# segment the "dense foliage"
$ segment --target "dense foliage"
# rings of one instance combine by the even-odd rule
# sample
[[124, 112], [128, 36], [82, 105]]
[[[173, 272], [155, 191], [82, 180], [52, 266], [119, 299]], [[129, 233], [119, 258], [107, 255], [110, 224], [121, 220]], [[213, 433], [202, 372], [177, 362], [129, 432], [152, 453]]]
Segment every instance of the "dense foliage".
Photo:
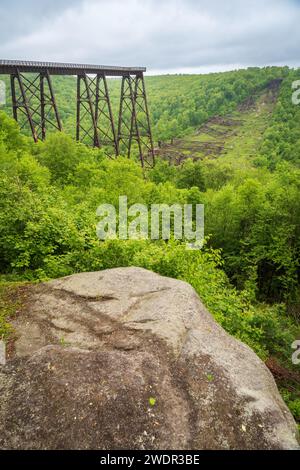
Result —
[[291, 71], [290, 72], [282, 85], [279, 98], [269, 126], [264, 137], [264, 142], [261, 151], [262, 155], [267, 159], [268, 164], [271, 169], [275, 168], [277, 164], [284, 160], [296, 164], [299, 168], [300, 162], [300, 106], [293, 104], [291, 96], [293, 83], [300, 80], [300, 69]]
[[[42, 280], [66, 275], [76, 272], [132, 265], [141, 266], [165, 275], [185, 280], [192, 284], [216, 319], [229, 332], [249, 345], [264, 359], [275, 357], [285, 367], [293, 371], [291, 343], [299, 336], [299, 300], [300, 152], [300, 108], [291, 104], [289, 92], [291, 84], [298, 72], [285, 69], [266, 68], [200, 77], [149, 77], [148, 86], [156, 136], [162, 139], [189, 132], [190, 126], [198, 126], [211, 115], [232, 112], [240, 102], [274, 78], [284, 78], [279, 99], [271, 121], [267, 123], [257, 155], [245, 165], [232, 166], [230, 157], [197, 161], [188, 160], [181, 166], [171, 166], [159, 160], [153, 170], [144, 175], [137, 163], [121, 157], [117, 160], [107, 159], [102, 152], [74, 142], [69, 135], [53, 133], [44, 143], [34, 144], [28, 138], [21, 135], [15, 122], [0, 112], [0, 262], [2, 277], [5, 281]], [[96, 208], [103, 202], [118, 205], [118, 195], [127, 195], [129, 203], [205, 203], [206, 244], [202, 250], [186, 250], [185, 244], [177, 241], [121, 240], [98, 241], [96, 234]], [[296, 418], [300, 420], [300, 401], [295, 391], [287, 383], [282, 392]], [[0, 335], [7, 336], [8, 324], [0, 306]], [[66, 122], [73, 119], [72, 114], [63, 117]], [[64, 83], [62, 97], [68, 86]]]

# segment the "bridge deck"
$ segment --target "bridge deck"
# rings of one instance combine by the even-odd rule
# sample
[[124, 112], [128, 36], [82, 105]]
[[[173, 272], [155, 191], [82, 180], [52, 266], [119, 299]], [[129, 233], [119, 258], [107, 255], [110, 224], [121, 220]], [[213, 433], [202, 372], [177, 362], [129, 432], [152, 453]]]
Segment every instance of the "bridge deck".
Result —
[[47, 62], [29, 61], [7, 60], [0, 60], [0, 74], [10, 74], [19, 70], [19, 72], [27, 72], [38, 73], [47, 70], [53, 75], [79, 75], [84, 72], [88, 74], [98, 74], [102, 73], [108, 76], [121, 76], [129, 74], [135, 75], [140, 74], [146, 71], [146, 67], [129, 67], [109, 66], [85, 64], [65, 63]]

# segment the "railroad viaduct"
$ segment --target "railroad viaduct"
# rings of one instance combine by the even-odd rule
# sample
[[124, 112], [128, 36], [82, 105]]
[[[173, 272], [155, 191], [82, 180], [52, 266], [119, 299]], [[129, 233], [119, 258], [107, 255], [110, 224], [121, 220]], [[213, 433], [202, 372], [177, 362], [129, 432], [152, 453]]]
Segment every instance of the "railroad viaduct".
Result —
[[[138, 153], [142, 167], [152, 167], [154, 163], [154, 151], [144, 77], [145, 67], [122, 67], [95, 65], [11, 60], [0, 60], [0, 74], [10, 75], [10, 80], [13, 114], [14, 119], [23, 127], [28, 126], [35, 142], [46, 139], [47, 128], [53, 128], [59, 131], [63, 130], [58, 107], [51, 79], [51, 75], [64, 75], [77, 76], [76, 140], [86, 143], [95, 147], [102, 147], [109, 156], [118, 156], [120, 151], [130, 157], [134, 144]], [[121, 90], [120, 101], [117, 124], [114, 120], [107, 81], [107, 77], [121, 77]]]

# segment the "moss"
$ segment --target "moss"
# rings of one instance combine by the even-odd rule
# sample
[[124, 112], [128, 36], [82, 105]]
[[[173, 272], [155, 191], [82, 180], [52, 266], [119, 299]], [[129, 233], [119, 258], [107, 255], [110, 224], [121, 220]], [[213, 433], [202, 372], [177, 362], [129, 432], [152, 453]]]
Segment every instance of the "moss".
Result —
[[0, 339], [7, 341], [13, 332], [13, 329], [10, 323], [10, 319], [17, 313], [22, 303], [21, 298], [22, 287], [25, 286], [25, 283], [15, 282], [5, 282], [1, 281], [0, 284]]

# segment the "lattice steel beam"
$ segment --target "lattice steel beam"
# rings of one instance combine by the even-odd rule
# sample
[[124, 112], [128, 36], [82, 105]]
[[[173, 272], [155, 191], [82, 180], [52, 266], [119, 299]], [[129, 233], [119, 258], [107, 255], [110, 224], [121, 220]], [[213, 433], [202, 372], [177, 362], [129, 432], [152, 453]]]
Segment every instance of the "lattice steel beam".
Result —
[[118, 155], [118, 146], [113, 116], [111, 106], [106, 78], [105, 74], [99, 74], [94, 77], [90, 77], [85, 74], [80, 74], [77, 79], [77, 127], [76, 140], [95, 146], [103, 148], [106, 154], [110, 156], [114, 155]]
[[154, 167], [154, 155], [153, 140], [151, 130], [149, 113], [146, 95], [144, 78], [142, 73], [134, 76], [128, 74], [122, 77], [119, 118], [118, 127], [118, 145], [120, 152], [125, 151], [130, 159], [133, 141], [137, 143], [137, 149], [142, 167]]
[[[35, 142], [39, 140], [44, 140], [46, 136], [46, 123], [57, 130], [61, 131], [62, 127], [58, 112], [54, 94], [49, 73], [46, 71], [35, 76], [26, 76], [16, 69], [16, 73], [11, 75], [11, 88], [13, 111], [14, 119], [19, 123], [21, 128], [29, 126], [32, 135]], [[20, 119], [22, 115], [25, 116], [25, 120]]]
[[105, 147], [112, 148], [116, 156], [118, 155], [118, 144], [114, 121], [110, 99], [106, 77], [103, 73], [103, 75], [97, 75], [96, 92], [96, 103], [95, 107], [96, 111], [96, 116], [97, 128], [99, 135], [100, 144]]

